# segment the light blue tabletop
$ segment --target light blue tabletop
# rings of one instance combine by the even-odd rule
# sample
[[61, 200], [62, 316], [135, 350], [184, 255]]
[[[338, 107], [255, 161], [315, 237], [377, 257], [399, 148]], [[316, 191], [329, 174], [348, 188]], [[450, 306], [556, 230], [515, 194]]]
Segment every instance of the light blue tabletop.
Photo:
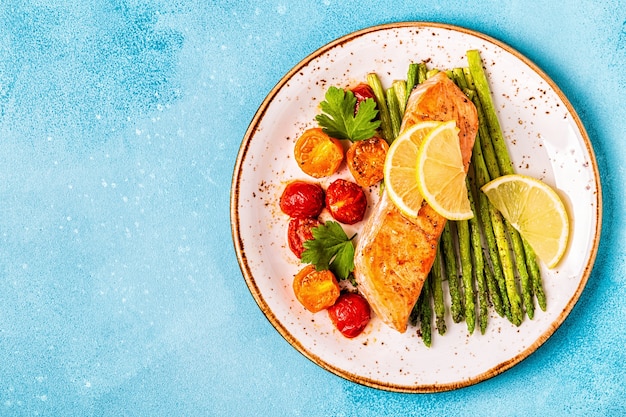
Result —
[[[392, 7], [383, 2], [321, 0], [293, 1], [71, 0], [3, 0], [0, 11], [0, 416], [403, 416], [416, 415], [549, 416], [572, 415], [597, 416], [626, 415], [626, 262], [625, 147], [626, 93], [626, 1], [538, 2], [498, 1], [397, 2]], [[603, 186], [604, 206], [603, 232], [596, 263], [581, 298], [566, 321], [546, 343], [518, 365], [496, 377], [465, 389], [435, 394], [397, 394], [373, 389], [339, 378], [306, 359], [279, 335], [256, 305], [242, 277], [231, 239], [229, 200], [232, 173], [241, 140], [260, 103], [282, 76], [307, 55], [338, 37], [369, 26], [397, 21], [429, 21], [450, 23], [483, 32], [514, 47], [541, 67], [563, 90], [584, 123], [596, 153]]]

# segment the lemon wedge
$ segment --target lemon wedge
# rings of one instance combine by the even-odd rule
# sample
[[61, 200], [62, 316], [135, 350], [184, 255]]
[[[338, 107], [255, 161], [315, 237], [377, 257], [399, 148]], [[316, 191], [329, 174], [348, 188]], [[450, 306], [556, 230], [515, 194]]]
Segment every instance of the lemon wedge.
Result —
[[554, 268], [563, 256], [567, 248], [569, 233], [569, 220], [565, 206], [555, 190], [540, 180], [528, 176], [517, 174], [510, 174], [495, 179], [484, 185], [481, 189], [487, 196], [489, 200], [530, 245], [538, 257], [550, 268]]
[[422, 141], [418, 154], [416, 166], [416, 177], [419, 191], [427, 203], [439, 214], [449, 220], [466, 220], [473, 217], [465, 180], [466, 176], [459, 140], [459, 131], [454, 120], [442, 123], [427, 134]]
[[384, 166], [384, 177], [385, 189], [390, 199], [394, 204], [405, 216], [416, 218], [423, 201], [423, 198], [419, 190], [416, 177], [416, 163], [419, 150], [422, 140], [432, 130], [442, 124], [441, 122], [429, 121], [424, 121], [411, 126], [400, 133], [391, 145], [387, 153]]

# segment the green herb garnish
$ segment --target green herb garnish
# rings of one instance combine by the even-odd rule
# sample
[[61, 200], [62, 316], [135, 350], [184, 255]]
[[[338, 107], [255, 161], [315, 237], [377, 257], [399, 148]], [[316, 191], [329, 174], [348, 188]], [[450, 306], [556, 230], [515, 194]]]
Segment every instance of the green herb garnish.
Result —
[[331, 86], [327, 91], [325, 95], [325, 100], [320, 103], [322, 113], [316, 116], [316, 120], [326, 134], [337, 139], [348, 139], [351, 141], [357, 141], [371, 138], [376, 133], [376, 129], [380, 126], [380, 121], [375, 119], [378, 113], [375, 100], [369, 98], [359, 103], [358, 110], [355, 115], [355, 107], [357, 100], [351, 91]]
[[312, 233], [314, 238], [303, 243], [305, 249], [301, 258], [302, 262], [313, 264], [317, 270], [331, 270], [339, 280], [346, 279], [354, 269], [354, 254], [355, 250], [352, 241], [355, 235], [351, 238], [348, 237], [339, 223], [334, 221], [328, 221], [324, 224], [313, 228]]

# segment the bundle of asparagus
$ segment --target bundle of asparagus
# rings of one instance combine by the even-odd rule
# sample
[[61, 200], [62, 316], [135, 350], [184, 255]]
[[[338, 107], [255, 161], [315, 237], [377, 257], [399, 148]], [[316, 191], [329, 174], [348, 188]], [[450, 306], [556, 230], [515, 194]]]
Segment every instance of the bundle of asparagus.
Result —
[[[446, 70], [447, 75], [461, 88], [476, 107], [479, 119], [479, 131], [474, 144], [471, 162], [466, 183], [470, 200], [475, 216], [469, 220], [447, 222], [439, 243], [438, 251], [432, 270], [411, 315], [411, 324], [420, 326], [420, 333], [426, 346], [431, 346], [433, 318], [439, 335], [446, 333], [446, 306], [444, 302], [444, 280], [448, 285], [451, 317], [455, 324], [465, 320], [469, 334], [473, 334], [477, 322], [481, 333], [486, 333], [490, 304], [495, 312], [518, 327], [526, 315], [532, 320], [535, 309], [534, 298], [542, 310], [546, 310], [546, 300], [537, 259], [531, 247], [491, 204], [480, 188], [492, 179], [515, 172], [504, 139], [479, 51], [470, 49], [467, 53], [468, 67]], [[368, 74], [368, 82], [375, 94], [380, 114], [382, 134], [390, 144], [398, 134], [406, 102], [413, 88], [440, 70], [428, 69], [425, 62], [409, 64], [406, 80], [397, 80], [385, 91], [376, 73]]]

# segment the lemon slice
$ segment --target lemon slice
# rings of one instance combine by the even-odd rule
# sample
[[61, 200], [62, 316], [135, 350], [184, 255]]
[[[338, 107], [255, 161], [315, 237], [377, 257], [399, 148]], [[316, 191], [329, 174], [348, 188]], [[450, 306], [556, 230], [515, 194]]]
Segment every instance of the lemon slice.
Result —
[[484, 185], [481, 189], [487, 196], [489, 200], [530, 245], [538, 257], [550, 268], [554, 268], [562, 257], [567, 247], [569, 232], [569, 222], [567, 212], [561, 199], [553, 189], [542, 181], [524, 175], [512, 174], [497, 178]]
[[417, 217], [423, 199], [418, 187], [415, 170], [419, 147], [424, 137], [432, 130], [441, 124], [441, 122], [425, 121], [416, 124], [406, 129], [394, 140], [387, 153], [384, 166], [384, 173], [385, 189], [390, 199], [403, 214], [410, 217]]
[[458, 134], [459, 130], [456, 126], [455, 121], [450, 121], [441, 124], [429, 132], [422, 142], [418, 155], [416, 167], [416, 177], [420, 193], [428, 204], [440, 215], [450, 220], [466, 220], [473, 217], [465, 180], [466, 177]]

